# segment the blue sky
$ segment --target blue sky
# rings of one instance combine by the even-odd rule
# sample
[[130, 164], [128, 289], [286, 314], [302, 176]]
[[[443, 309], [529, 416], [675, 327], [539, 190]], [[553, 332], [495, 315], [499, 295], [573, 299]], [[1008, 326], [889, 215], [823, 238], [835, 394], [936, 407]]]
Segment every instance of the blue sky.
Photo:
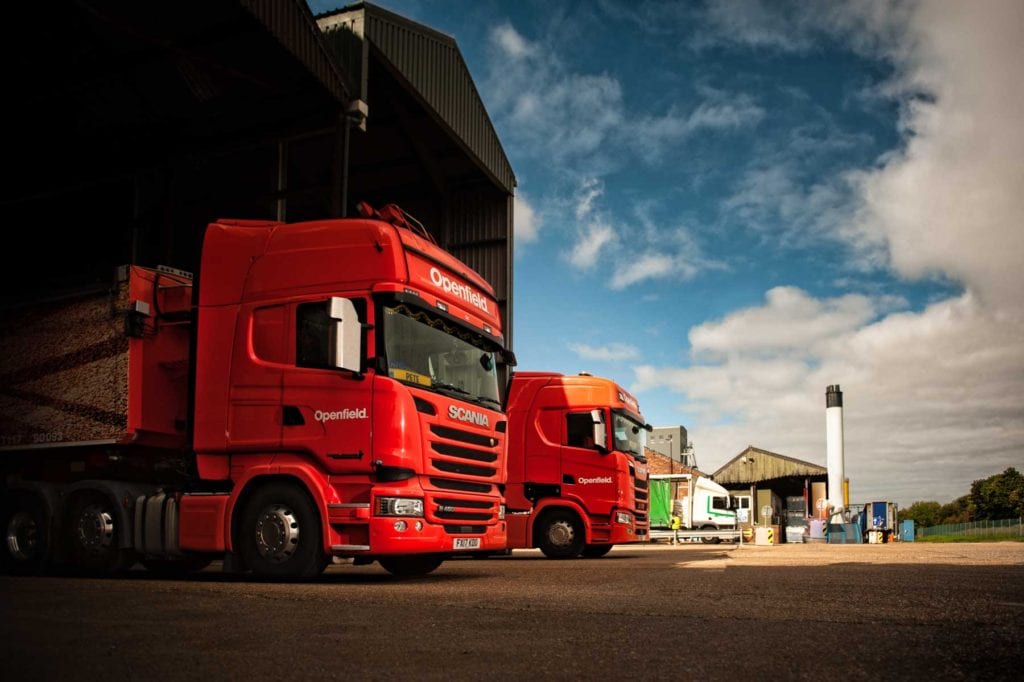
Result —
[[[846, 466], [853, 500], [950, 500], [969, 491], [970, 481], [1024, 465], [1024, 210], [1024, 4], [1011, 0], [900, 2], [699, 2], [380, 0], [377, 4], [456, 38], [517, 177], [514, 341], [521, 368], [608, 375], [635, 392], [649, 423], [687, 426], [701, 468], [711, 473], [749, 444], [824, 465], [824, 390], [828, 384], [841, 383], [845, 396]], [[310, 0], [316, 13], [345, 3]]]

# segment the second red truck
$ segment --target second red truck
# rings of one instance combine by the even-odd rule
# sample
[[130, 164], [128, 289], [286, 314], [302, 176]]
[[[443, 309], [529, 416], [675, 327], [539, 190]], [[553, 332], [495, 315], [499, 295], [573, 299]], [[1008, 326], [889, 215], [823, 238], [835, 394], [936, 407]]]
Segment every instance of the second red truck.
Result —
[[508, 479], [506, 494], [509, 549], [537, 547], [550, 558], [602, 557], [616, 544], [647, 540], [648, 528], [648, 470], [644, 454], [647, 426], [634, 396], [613, 381], [587, 374], [573, 375], [539, 372], [517, 372], [510, 383], [507, 408], [508, 430]]

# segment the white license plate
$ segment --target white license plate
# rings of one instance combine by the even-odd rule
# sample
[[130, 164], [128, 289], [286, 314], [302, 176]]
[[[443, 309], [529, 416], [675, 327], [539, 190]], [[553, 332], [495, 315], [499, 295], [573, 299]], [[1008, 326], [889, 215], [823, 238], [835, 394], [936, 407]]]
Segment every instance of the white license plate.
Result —
[[481, 545], [481, 538], [454, 538], [453, 550], [458, 550], [479, 549]]

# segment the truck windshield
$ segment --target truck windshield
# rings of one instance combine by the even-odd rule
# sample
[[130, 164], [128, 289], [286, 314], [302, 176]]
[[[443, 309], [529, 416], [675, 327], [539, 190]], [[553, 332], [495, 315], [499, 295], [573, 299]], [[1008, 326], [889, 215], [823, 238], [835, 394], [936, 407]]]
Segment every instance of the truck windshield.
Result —
[[646, 430], [642, 424], [618, 412], [612, 412], [612, 424], [614, 440], [614, 450], [629, 452], [635, 455], [642, 456], [646, 441]]
[[493, 408], [500, 407], [494, 349], [485, 348], [486, 340], [467, 329], [422, 310], [400, 304], [383, 308], [383, 335], [388, 375], [399, 381]]

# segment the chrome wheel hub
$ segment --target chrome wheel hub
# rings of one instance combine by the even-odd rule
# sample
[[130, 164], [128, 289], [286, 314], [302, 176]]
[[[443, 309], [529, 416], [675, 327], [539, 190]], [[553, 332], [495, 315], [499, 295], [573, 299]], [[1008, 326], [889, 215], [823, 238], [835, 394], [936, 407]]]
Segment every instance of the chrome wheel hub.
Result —
[[81, 546], [90, 551], [98, 551], [108, 548], [112, 545], [115, 529], [114, 519], [111, 513], [100, 505], [94, 504], [86, 507], [80, 513], [76, 527], [78, 540]]
[[299, 523], [292, 510], [282, 505], [271, 505], [263, 510], [259, 516], [256, 525], [256, 547], [261, 557], [273, 563], [282, 563], [291, 558], [298, 546], [300, 532]]
[[7, 525], [5, 536], [7, 547], [10, 555], [19, 560], [27, 560], [32, 558], [38, 550], [37, 524], [31, 515], [26, 512], [18, 512], [11, 517]]
[[548, 532], [548, 537], [551, 544], [560, 547], [566, 547], [572, 544], [575, 534], [572, 525], [564, 521], [559, 521], [550, 526]]

